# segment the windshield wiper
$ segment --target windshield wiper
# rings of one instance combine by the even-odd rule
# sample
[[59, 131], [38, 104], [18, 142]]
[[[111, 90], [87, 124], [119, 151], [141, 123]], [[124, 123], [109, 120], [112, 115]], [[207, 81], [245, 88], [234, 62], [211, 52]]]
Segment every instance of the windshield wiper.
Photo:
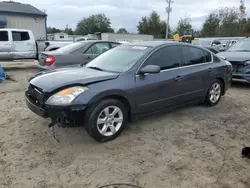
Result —
[[104, 70], [98, 67], [86, 67], [88, 68], [97, 70], [101, 71], [105, 71]]

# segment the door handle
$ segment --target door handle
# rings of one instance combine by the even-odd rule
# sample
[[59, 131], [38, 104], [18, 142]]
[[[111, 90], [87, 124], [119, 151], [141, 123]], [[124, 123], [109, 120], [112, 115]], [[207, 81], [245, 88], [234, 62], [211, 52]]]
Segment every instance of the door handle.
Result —
[[91, 57], [89, 56], [87, 56], [86, 59], [91, 59]]
[[183, 77], [182, 76], [178, 76], [173, 79], [177, 82], [179, 82], [183, 80]]
[[10, 46], [12, 44], [8, 43], [5, 43], [4, 46]]

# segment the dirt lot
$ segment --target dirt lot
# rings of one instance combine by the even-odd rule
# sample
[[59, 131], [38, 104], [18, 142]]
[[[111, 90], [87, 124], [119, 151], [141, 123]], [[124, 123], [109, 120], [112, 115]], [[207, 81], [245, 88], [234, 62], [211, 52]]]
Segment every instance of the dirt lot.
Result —
[[233, 85], [226, 95], [216, 107], [210, 108], [200, 105], [178, 110], [164, 115], [155, 116], [130, 124], [123, 134], [114, 141], [102, 144], [96, 142], [88, 136], [83, 127], [66, 129], [56, 127], [56, 133], [61, 143], [56, 142], [47, 126], [49, 122], [35, 115], [26, 108], [24, 100], [24, 92], [27, 85], [27, 77], [38, 70], [33, 69], [8, 71], [8, 75], [13, 75], [17, 82], [7, 81], [0, 87], [0, 187], [27, 188], [73, 188], [94, 187], [108, 183], [125, 182], [141, 185], [148, 188], [250, 188], [250, 160], [241, 157], [241, 149], [245, 146], [250, 146], [250, 86], [242, 84]]

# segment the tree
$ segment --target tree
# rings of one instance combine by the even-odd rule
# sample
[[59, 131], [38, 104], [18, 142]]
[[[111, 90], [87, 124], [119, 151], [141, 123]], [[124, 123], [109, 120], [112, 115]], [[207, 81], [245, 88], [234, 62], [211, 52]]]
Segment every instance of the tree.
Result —
[[78, 22], [75, 32], [76, 34], [81, 35], [94, 34], [92, 33], [99, 32], [103, 33], [105, 32], [109, 32], [113, 33], [114, 31], [111, 27], [111, 23], [109, 18], [107, 18], [105, 14], [95, 14], [97, 15], [92, 15], [86, 18], [84, 18]]
[[186, 16], [182, 18], [181, 17], [177, 25], [176, 32], [177, 33], [180, 35], [184, 35], [184, 33], [187, 29], [188, 30], [192, 29], [192, 26], [190, 22], [190, 17], [188, 16]]
[[54, 33], [58, 33], [63, 32], [59, 29], [57, 29], [53, 27], [52, 29], [52, 27], [48, 27], [47, 32], [50, 34]]
[[[160, 16], [154, 11], [148, 16], [150, 17], [142, 17], [138, 24], [137, 29], [138, 27], [138, 33], [141, 34], [148, 34], [152, 35], [156, 38], [165, 38], [166, 32], [166, 22], [160, 20]], [[170, 32], [170, 29], [169, 30]]]
[[202, 29], [200, 35], [204, 37], [213, 37], [217, 35], [219, 26], [220, 24], [220, 20], [217, 14], [215, 13], [210, 13], [209, 16], [208, 16], [203, 24]]
[[62, 32], [69, 34], [67, 35], [73, 35], [74, 33], [72, 29], [73, 28], [64, 28], [66, 29]]
[[121, 28], [116, 32], [119, 34], [128, 34], [128, 32], [125, 28]]

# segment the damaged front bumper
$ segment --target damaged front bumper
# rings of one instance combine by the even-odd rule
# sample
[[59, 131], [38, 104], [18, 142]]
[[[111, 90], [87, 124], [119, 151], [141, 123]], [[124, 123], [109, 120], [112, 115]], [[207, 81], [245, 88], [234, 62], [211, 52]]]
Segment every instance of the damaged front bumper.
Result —
[[78, 106], [62, 106], [64, 107], [58, 106], [53, 106], [45, 105], [41, 106], [38, 102], [34, 100], [26, 94], [26, 104], [29, 109], [34, 113], [44, 118], [51, 118], [52, 122], [56, 122], [59, 126], [64, 127], [71, 127], [82, 126], [84, 121], [84, 117], [86, 106], [82, 105]]

